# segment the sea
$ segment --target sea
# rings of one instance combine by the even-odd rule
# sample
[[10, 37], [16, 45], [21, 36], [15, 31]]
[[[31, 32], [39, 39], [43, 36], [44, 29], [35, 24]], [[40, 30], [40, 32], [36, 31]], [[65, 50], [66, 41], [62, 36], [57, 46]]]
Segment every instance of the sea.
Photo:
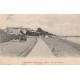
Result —
[[80, 37], [62, 37], [62, 39], [63, 39], [74, 42], [78, 44], [80, 44]]

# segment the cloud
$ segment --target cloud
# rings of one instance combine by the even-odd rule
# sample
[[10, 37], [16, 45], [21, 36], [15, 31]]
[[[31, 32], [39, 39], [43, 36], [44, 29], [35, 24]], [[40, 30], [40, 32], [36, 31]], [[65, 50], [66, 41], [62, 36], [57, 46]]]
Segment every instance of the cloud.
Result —
[[67, 23], [59, 24], [55, 24], [52, 28], [52, 32], [57, 34], [60, 35], [79, 35], [80, 33], [80, 24], [74, 24], [66, 22]]
[[5, 28], [6, 26], [19, 27], [21, 26], [29, 28], [36, 29], [39, 27], [40, 27], [45, 30], [59, 35], [79, 35], [80, 33], [80, 15], [76, 15], [70, 14], [71, 15], [65, 14], [58, 15], [60, 14], [56, 15], [58, 14], [34, 14], [36, 15], [32, 14], [16, 14], [14, 15], [6, 15], [8, 16], [8, 20], [6, 20], [6, 16], [4, 15], [0, 15], [0, 20], [1, 20], [0, 24], [0, 28], [4, 28], [3, 27]]

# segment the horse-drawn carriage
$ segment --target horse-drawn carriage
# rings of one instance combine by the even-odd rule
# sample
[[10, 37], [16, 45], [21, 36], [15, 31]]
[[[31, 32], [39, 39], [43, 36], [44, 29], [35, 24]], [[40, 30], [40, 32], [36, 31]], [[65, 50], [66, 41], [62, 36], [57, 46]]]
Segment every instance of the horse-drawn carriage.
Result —
[[21, 29], [20, 32], [20, 39], [19, 37], [20, 41], [26, 41], [27, 39], [26, 35]]

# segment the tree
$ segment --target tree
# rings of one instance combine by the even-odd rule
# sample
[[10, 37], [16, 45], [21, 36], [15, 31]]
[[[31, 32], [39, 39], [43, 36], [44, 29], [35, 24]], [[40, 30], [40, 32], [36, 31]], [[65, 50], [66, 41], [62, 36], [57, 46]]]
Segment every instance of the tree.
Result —
[[29, 30], [26, 32], [26, 35], [29, 35], [30, 37], [31, 33]]
[[38, 28], [37, 30], [38, 32], [42, 32], [44, 31], [40, 28]]

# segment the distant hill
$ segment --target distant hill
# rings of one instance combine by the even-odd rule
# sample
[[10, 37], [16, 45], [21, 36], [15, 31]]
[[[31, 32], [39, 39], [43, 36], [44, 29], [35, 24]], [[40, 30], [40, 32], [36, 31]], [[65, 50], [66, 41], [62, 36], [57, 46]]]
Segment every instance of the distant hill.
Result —
[[55, 36], [55, 34], [50, 33], [41, 29], [42, 28], [39, 28], [36, 30], [29, 31], [29, 29], [26, 33], [26, 35], [33, 36], [41, 36], [45, 37], [46, 35], [51, 36]]

